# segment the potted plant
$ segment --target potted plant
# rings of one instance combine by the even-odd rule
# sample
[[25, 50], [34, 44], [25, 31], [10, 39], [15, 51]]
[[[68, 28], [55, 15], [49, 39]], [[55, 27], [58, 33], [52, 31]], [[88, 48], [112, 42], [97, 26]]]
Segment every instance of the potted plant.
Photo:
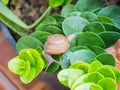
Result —
[[[17, 53], [18, 51], [18, 56], [17, 56], [8, 62], [8, 66], [10, 70], [14, 73], [19, 75], [22, 82], [26, 84], [32, 81], [39, 73], [43, 71], [52, 74], [57, 74], [58, 79], [64, 86], [68, 87], [72, 90], [116, 90], [118, 84], [120, 80], [120, 71], [115, 68], [117, 59], [119, 59], [119, 46], [118, 41], [120, 37], [120, 7], [116, 5], [110, 5], [105, 7], [102, 0], [79, 0], [74, 4], [69, 4], [72, 0], [59, 0], [61, 1], [50, 0], [49, 3], [50, 6], [46, 12], [33, 24], [29, 26], [26, 25], [22, 22], [10, 12], [2, 2], [0, 4], [1, 8], [0, 19], [6, 24], [13, 30], [22, 36], [17, 42], [16, 47]], [[59, 5], [63, 6], [62, 11], [61, 9], [61, 14], [50, 14], [50, 8], [53, 7], [59, 6]], [[25, 32], [31, 28], [33, 28], [36, 30], [28, 35], [27, 36]], [[6, 11], [10, 13], [8, 17], [6, 14]], [[112, 49], [114, 52], [110, 53]], [[119, 62], [117, 62], [117, 63], [119, 67]]]

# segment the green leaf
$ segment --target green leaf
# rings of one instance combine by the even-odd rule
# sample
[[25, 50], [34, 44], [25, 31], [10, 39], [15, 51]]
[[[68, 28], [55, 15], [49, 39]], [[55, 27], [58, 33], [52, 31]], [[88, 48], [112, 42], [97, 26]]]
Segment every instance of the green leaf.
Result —
[[62, 58], [61, 65], [62, 69], [64, 69], [69, 68], [70, 64], [70, 57], [72, 53], [71, 51], [67, 50], [66, 52], [62, 54]]
[[70, 57], [70, 63], [72, 64], [79, 61], [90, 63], [95, 56], [96, 58], [96, 54], [92, 51], [87, 49], [80, 49], [82, 50], [78, 50], [74, 52], [73, 53]]
[[120, 40], [120, 33], [111, 31], [105, 31], [107, 32], [103, 32], [99, 33], [100, 38], [101, 37], [105, 44], [106, 48], [112, 46], [119, 38]]
[[61, 11], [61, 15], [66, 18], [69, 12], [74, 11], [76, 11], [74, 9], [74, 5], [70, 4], [71, 5], [67, 5], [63, 7]]
[[102, 8], [104, 6], [102, 0], [78, 0], [78, 1], [75, 6], [76, 9], [82, 12], [87, 11], [91, 11], [97, 8], [98, 10], [98, 8]]
[[9, 2], [9, 0], [2, 0], [2, 1], [4, 4], [8, 4]]
[[100, 85], [103, 89], [104, 90], [117, 90], [117, 88], [115, 80], [114, 80], [110, 78], [104, 78], [98, 81], [98, 85]]
[[101, 86], [93, 83], [88, 82], [90, 83], [86, 83], [76, 87], [74, 90], [103, 90]]
[[89, 73], [95, 72], [97, 69], [103, 66], [103, 64], [97, 60], [93, 61], [90, 65], [88, 72]]
[[64, 69], [60, 71], [57, 76], [60, 83], [67, 87], [69, 87], [68, 84], [68, 80], [70, 75], [77, 71], [79, 71], [79, 68], [78, 70], [76, 69]]
[[43, 43], [44, 44], [45, 43], [47, 38], [49, 37], [47, 36], [53, 35], [51, 33], [44, 31], [36, 31], [31, 34], [29, 35], [37, 39]]
[[35, 63], [35, 66], [34, 66], [36, 70], [36, 76], [43, 70], [44, 66], [44, 60], [42, 59], [40, 53], [39, 55], [39, 51], [38, 53], [35, 49], [29, 49], [28, 52], [33, 58]]
[[83, 28], [83, 32], [92, 32], [97, 33], [97, 34], [101, 32], [105, 32], [106, 31], [104, 25], [102, 23], [98, 22], [92, 22], [90, 23]]
[[38, 31], [44, 31], [54, 34], [62, 34], [63, 32], [57, 25], [53, 24], [46, 24], [48, 25], [44, 25], [36, 29]]
[[115, 24], [111, 18], [104, 16], [98, 16], [98, 18], [101, 22], [108, 23], [115, 25]]
[[76, 62], [74, 63], [69, 67], [75, 69], [79, 69], [83, 71], [85, 72], [83, 73], [88, 73], [89, 65], [88, 63], [82, 62]]
[[94, 58], [98, 60], [103, 64], [106, 65], [110, 65], [115, 66], [115, 60], [113, 56], [113, 55], [107, 53], [103, 53], [98, 55]]
[[95, 71], [98, 72], [104, 76], [104, 77], [108, 77], [114, 79], [116, 82], [116, 77], [113, 71], [111, 71], [113, 70], [108, 67], [104, 66], [103, 66], [99, 68]]
[[80, 13], [82, 14], [80, 16], [86, 19], [90, 22], [95, 22], [99, 21], [97, 17], [97, 15], [92, 12], [87, 11], [87, 12]]
[[43, 25], [52, 24], [56, 24], [57, 23], [55, 18], [51, 16], [46, 16], [48, 17], [44, 18], [43, 22], [42, 20], [41, 23], [35, 28], [38, 28]]
[[106, 16], [110, 18], [115, 22], [117, 27], [120, 28], [120, 7], [119, 6], [111, 5], [109, 6], [108, 6], [100, 10], [101, 11], [97, 14], [100, 16]]
[[30, 62], [30, 66], [35, 66], [35, 62], [33, 57], [32, 56], [31, 54], [30, 56], [29, 50], [25, 49], [21, 50], [19, 54], [19, 58], [25, 61], [29, 61]]
[[97, 84], [97, 82], [103, 78], [105, 77], [101, 74], [97, 72], [91, 72], [93, 73], [89, 73], [88, 75], [84, 80], [85, 83], [91, 82]]
[[68, 80], [68, 84], [69, 88], [71, 88], [73, 84], [76, 80], [77, 78], [84, 74], [84, 72], [83, 71], [79, 69], [75, 69], [75, 71], [71, 74], [69, 76]]
[[[84, 32], [82, 33], [77, 35], [77, 45], [80, 46], [85, 46], [89, 47], [94, 46], [98, 46], [104, 48], [105, 46], [104, 42], [103, 41], [96, 33], [90, 32]], [[88, 42], [89, 42], [89, 43], [88, 44]]]
[[65, 0], [49, 0], [49, 6], [54, 7], [55, 7], [59, 6], [63, 4]]
[[120, 29], [114, 25], [109, 23], [103, 23], [104, 27], [105, 27], [106, 31], [111, 31], [120, 33]]
[[114, 73], [116, 77], [116, 83], [119, 83], [120, 81], [120, 72], [117, 68], [110, 65], [106, 65], [107, 67], [111, 69]]
[[69, 5], [72, 1], [73, 0], [64, 0], [64, 3], [61, 5], [64, 6]]
[[78, 78], [76, 80], [73, 84], [71, 88], [71, 90], [75, 90], [76, 87], [84, 83], [84, 79], [88, 76], [88, 74], [84, 74], [82, 75]]
[[25, 68], [25, 61], [21, 59], [13, 58], [15, 59], [10, 60], [8, 63], [8, 67], [13, 73], [17, 74], [21, 74]]
[[82, 30], [86, 24], [87, 25], [89, 22], [87, 20], [81, 17], [76, 16], [72, 16], [67, 18], [63, 21], [62, 25], [63, 31], [65, 34], [67, 36], [71, 34], [79, 33], [83, 31]]
[[69, 50], [73, 52], [78, 50], [85, 49], [90, 49], [88, 47], [84, 46], [73, 46], [75, 47], [71, 47]]
[[96, 53], [96, 55], [98, 55], [102, 53], [106, 53], [105, 49], [102, 48], [98, 46], [92, 46], [90, 49]]
[[26, 77], [29, 75], [30, 69], [30, 62], [28, 61], [26, 61], [25, 65], [25, 69], [23, 71], [20, 75]]
[[29, 83], [35, 78], [36, 74], [36, 69], [35, 68], [31, 68], [28, 76], [26, 77], [25, 77], [22, 75], [20, 75], [20, 79], [24, 84], [28, 84]]
[[77, 11], [72, 11], [70, 12], [66, 15], [66, 19], [68, 17], [74, 16], [78, 16], [78, 18], [81, 14], [81, 12]]
[[38, 39], [37, 39], [33, 37], [29, 36], [25, 36], [21, 37], [17, 42], [16, 47], [17, 52], [19, 52], [23, 49], [25, 49], [34, 48], [34, 49], [39, 46], [43, 47], [42, 41], [41, 43]]

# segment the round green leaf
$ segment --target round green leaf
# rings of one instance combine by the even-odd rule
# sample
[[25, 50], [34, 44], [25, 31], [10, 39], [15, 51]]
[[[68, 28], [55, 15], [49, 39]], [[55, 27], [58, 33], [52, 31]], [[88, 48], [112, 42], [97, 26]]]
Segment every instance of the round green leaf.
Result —
[[103, 90], [101, 86], [93, 83], [84, 83], [86, 84], [81, 84], [81, 85], [76, 87], [74, 90]]
[[44, 61], [41, 57], [41, 56], [37, 50], [33, 49], [29, 49], [28, 52], [33, 58], [35, 63], [35, 66], [34, 66], [36, 70], [36, 76], [43, 70], [44, 66]]
[[89, 22], [87, 20], [81, 17], [76, 16], [72, 16], [67, 18], [63, 21], [62, 25], [63, 31], [65, 34], [65, 35], [69, 36], [68, 35], [82, 32], [82, 30], [86, 24], [87, 25]]
[[111, 71], [113, 70], [108, 67], [104, 66], [103, 66], [99, 68], [95, 71], [98, 72], [104, 76], [104, 77], [108, 77], [114, 79], [116, 82], [116, 77], [113, 71]]
[[98, 19], [102, 22], [109, 23], [115, 25], [115, 24], [111, 18], [104, 16], [98, 16]]
[[75, 69], [79, 69], [83, 71], [85, 72], [83, 73], [88, 73], [89, 65], [88, 63], [82, 62], [76, 62], [74, 63], [69, 67]]
[[85, 73], [81, 70], [80, 69], [76, 69], [73, 73], [69, 75], [68, 81], [68, 85], [70, 89], [71, 88], [73, 84], [77, 79], [79, 77]]
[[21, 37], [18, 41], [16, 45], [16, 49], [18, 53], [19, 52], [23, 49], [35, 48], [39, 46], [43, 47], [42, 41], [41, 43], [38, 39], [37, 39], [33, 37], [29, 36], [24, 36], [22, 37]]
[[21, 59], [13, 58], [15, 59], [10, 60], [8, 63], [8, 67], [13, 73], [17, 74], [21, 74], [25, 68], [25, 61]]
[[106, 31], [104, 25], [102, 23], [98, 22], [93, 22], [91, 23], [90, 23], [83, 28], [83, 32], [93, 32], [97, 33], [97, 34], [101, 32], [105, 32]]
[[114, 80], [110, 78], [104, 78], [98, 81], [98, 85], [100, 85], [103, 89], [104, 90], [117, 90], [117, 86], [115, 80]]
[[102, 64], [106, 65], [110, 65], [115, 66], [115, 57], [114, 59], [113, 55], [107, 53], [104, 53], [97, 55], [95, 58], [101, 62]]
[[75, 6], [76, 9], [82, 12], [87, 11], [91, 11], [97, 8], [102, 8], [104, 6], [102, 0], [78, 0], [78, 1]]
[[112, 69], [112, 70], [114, 73], [116, 77], [116, 83], [119, 83], [120, 81], [120, 72], [117, 68], [110, 65], [105, 65], [109, 68]]
[[81, 49], [83, 50], [78, 50], [74, 52], [73, 53], [70, 58], [70, 63], [72, 64], [79, 61], [90, 63], [95, 56], [96, 58], [96, 54], [92, 51], [87, 49]]
[[101, 37], [105, 44], [106, 48], [112, 46], [119, 38], [120, 40], [120, 33], [111, 31], [105, 31], [107, 32], [103, 32], [99, 33], [100, 38]]
[[35, 78], [36, 74], [36, 69], [34, 68], [30, 68], [30, 71], [27, 77], [25, 77], [22, 75], [20, 75], [20, 79], [24, 84], [28, 84], [29, 83]]
[[101, 79], [105, 77], [101, 74], [97, 72], [91, 72], [93, 73], [89, 73], [87, 77], [84, 79], [85, 83], [91, 82], [97, 84], [97, 82]]
[[29, 49], [27, 50], [28, 49], [24, 49], [22, 50], [21, 50], [19, 54], [19, 58], [25, 61], [26, 61], [30, 62], [30, 66], [35, 66], [35, 62], [33, 57], [31, 57], [33, 56], [29, 54]]
[[98, 55], [102, 53], [106, 53], [105, 49], [102, 48], [98, 46], [92, 46], [90, 49], [96, 53], [96, 55]]
[[31, 34], [29, 35], [39, 40], [40, 41], [44, 44], [46, 40], [48, 37], [48, 36], [53, 35], [51, 33], [44, 31], [36, 31]]
[[105, 16], [109, 17], [115, 22], [117, 27], [120, 28], [120, 7], [119, 6], [111, 5], [109, 6], [108, 6], [100, 10], [101, 11], [97, 14], [100, 16]]
[[108, 31], [119, 32], [120, 34], [120, 29], [114, 25], [109, 23], [103, 23], [104, 26], [107, 32]]
[[74, 5], [70, 4], [71, 5], [67, 5], [63, 7], [61, 11], [61, 15], [64, 17], [67, 17], [68, 13], [72, 11], [76, 11], [74, 9]]
[[97, 17], [97, 15], [92, 12], [87, 12], [89, 11], [81, 13], [81, 15], [80, 16], [86, 19], [90, 22], [95, 22], [99, 21]]
[[76, 87], [84, 83], [84, 79], [88, 76], [88, 74], [84, 74], [82, 75], [78, 78], [76, 80], [73, 84], [71, 88], [71, 90], [75, 90]]
[[64, 0], [49, 0], [49, 6], [54, 7], [56, 7], [62, 5], [64, 2]]
[[4, 4], [8, 4], [9, 2], [9, 0], [2, 0], [2, 1]]
[[69, 50], [73, 52], [77, 50], [86, 49], [90, 49], [88, 47], [84, 46], [73, 46], [75, 47], [71, 47]]
[[[82, 33], [77, 35], [77, 45], [80, 46], [85, 46], [89, 47], [94, 46], [99, 46], [103, 48], [105, 47], [105, 45], [103, 41], [99, 36], [100, 35], [95, 34], [97, 33], [89, 32], [84, 32]], [[88, 44], [88, 42], [89, 42], [89, 43]]]
[[103, 66], [103, 64], [97, 60], [96, 60], [92, 62], [89, 67], [88, 73], [90, 73], [94, 72], [99, 68]]
[[64, 69], [60, 71], [57, 76], [59, 81], [60, 81], [60, 83], [67, 87], [69, 87], [68, 84], [68, 80], [70, 75], [77, 71], [79, 71], [79, 69]]

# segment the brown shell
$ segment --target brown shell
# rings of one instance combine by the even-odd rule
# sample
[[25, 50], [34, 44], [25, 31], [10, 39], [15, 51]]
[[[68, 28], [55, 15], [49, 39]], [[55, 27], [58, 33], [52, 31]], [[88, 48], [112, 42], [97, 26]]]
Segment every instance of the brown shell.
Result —
[[49, 36], [46, 42], [45, 43], [44, 47], [44, 51], [49, 54], [59, 54], [63, 53], [69, 48], [70, 44], [68, 39], [66, 39], [68, 38], [63, 35], [58, 34], [54, 34], [54, 35]]

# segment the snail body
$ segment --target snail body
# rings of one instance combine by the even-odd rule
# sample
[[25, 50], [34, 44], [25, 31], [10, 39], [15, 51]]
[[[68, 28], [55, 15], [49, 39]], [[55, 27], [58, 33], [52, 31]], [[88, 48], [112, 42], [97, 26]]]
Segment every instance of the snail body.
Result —
[[44, 50], [45, 52], [51, 55], [56, 54], [61, 54], [65, 52], [69, 47], [70, 46], [69, 39], [63, 35], [59, 34], [56, 34], [52, 35], [48, 37], [46, 43], [45, 41]]

